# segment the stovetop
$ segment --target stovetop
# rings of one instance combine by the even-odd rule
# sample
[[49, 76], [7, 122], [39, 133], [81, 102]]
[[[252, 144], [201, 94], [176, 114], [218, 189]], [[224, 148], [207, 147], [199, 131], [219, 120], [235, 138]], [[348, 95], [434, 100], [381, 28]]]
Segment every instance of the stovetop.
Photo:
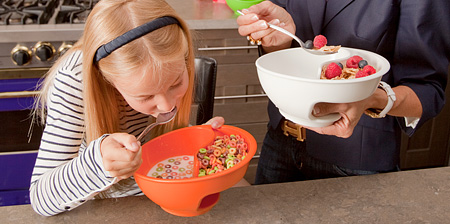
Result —
[[[0, 0], [0, 79], [10, 76], [4, 74], [6, 69], [49, 68], [53, 62], [75, 42], [81, 37], [87, 17], [93, 8], [100, 0]], [[40, 55], [36, 52], [45, 52]]]
[[99, 0], [4, 0], [0, 5], [0, 26], [19, 25], [46, 24], [84, 24], [88, 15], [94, 6]]

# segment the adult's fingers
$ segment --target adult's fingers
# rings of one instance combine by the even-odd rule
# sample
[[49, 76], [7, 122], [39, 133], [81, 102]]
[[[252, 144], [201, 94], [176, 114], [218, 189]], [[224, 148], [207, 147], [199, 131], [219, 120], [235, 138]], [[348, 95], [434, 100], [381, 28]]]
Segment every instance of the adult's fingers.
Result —
[[258, 31], [267, 29], [268, 27], [266, 21], [271, 21], [277, 18], [271, 14], [274, 10], [275, 5], [269, 1], [265, 1], [261, 3], [254, 5], [248, 9], [244, 9], [241, 11], [245, 14], [240, 16], [236, 20], [239, 26], [238, 31], [242, 36], [246, 36]]
[[338, 113], [343, 112], [348, 109], [348, 104], [340, 103], [317, 103], [314, 107], [313, 111], [313, 115], [318, 117], [327, 115], [333, 113]]
[[354, 127], [352, 126], [350, 121], [348, 117], [344, 114], [341, 114], [342, 117], [337, 121], [336, 121], [331, 125], [324, 127], [304, 127], [320, 134], [329, 135], [333, 135], [337, 137], [346, 138], [350, 137], [352, 135]]
[[238, 22], [239, 26], [238, 31], [240, 35], [245, 36], [249, 35], [255, 32], [268, 29], [268, 25], [266, 21], [262, 20], [258, 20], [260, 19], [254, 14], [250, 15], [246, 15], [238, 17], [238, 19], [242, 22]]
[[[253, 32], [251, 35], [253, 39], [260, 39], [263, 41], [263, 45], [269, 45], [269, 46], [277, 44], [277, 42], [284, 42], [283, 38], [284, 39], [293, 39], [282, 33], [281, 32], [274, 30], [276, 29], [268, 28], [270, 29], [265, 29]], [[277, 19], [270, 21], [271, 24], [276, 25], [281, 27], [285, 24], [279, 23], [281, 22]]]
[[238, 16], [236, 20], [239, 26], [248, 25], [253, 23], [259, 20], [259, 18], [257, 14], [255, 13], [247, 12], [246, 14]]
[[[276, 5], [269, 1], [263, 1], [262, 3], [256, 4], [246, 9], [241, 10], [246, 14], [251, 12], [256, 14], [260, 17], [266, 17], [275, 16], [277, 5]], [[270, 18], [269, 20], [273, 19], [274, 18]]]

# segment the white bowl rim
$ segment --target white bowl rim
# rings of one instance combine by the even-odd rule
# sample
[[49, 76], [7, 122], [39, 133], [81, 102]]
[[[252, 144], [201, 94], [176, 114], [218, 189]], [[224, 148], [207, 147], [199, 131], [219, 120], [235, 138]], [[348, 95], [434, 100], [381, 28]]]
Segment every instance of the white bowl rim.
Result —
[[[302, 81], [306, 82], [321, 83], [353, 83], [368, 80], [374, 79], [384, 75], [390, 70], [390, 64], [388, 60], [382, 56], [376, 53], [369, 51], [361, 49], [354, 48], [342, 47], [339, 49], [342, 50], [359, 51], [368, 54], [373, 54], [386, 64], [388, 66], [384, 66], [375, 73], [366, 77], [351, 79], [332, 80], [328, 79], [314, 79], [308, 78], [296, 77], [289, 75], [285, 75], [271, 71], [263, 67], [260, 63], [261, 59], [268, 56], [273, 53], [278, 53], [284, 51], [292, 51], [301, 50], [301, 46], [296, 48], [291, 48], [277, 51], [266, 54], [258, 58], [255, 63], [256, 67], [266, 73], [276, 76], [288, 79]], [[344, 60], [342, 59], [332, 59], [321, 64], [334, 62]], [[349, 57], [354, 56], [350, 55]]]

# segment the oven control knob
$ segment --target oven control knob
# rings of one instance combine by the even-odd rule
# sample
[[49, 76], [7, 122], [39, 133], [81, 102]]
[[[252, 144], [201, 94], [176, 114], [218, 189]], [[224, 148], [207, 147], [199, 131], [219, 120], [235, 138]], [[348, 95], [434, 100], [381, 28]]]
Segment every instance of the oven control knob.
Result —
[[59, 48], [58, 49], [58, 55], [61, 56], [65, 53], [71, 48], [73, 47], [73, 43], [71, 42], [63, 42]]
[[11, 56], [13, 63], [20, 66], [29, 64], [31, 62], [31, 58], [32, 52], [26, 47], [22, 45], [17, 45], [17, 46], [13, 48], [11, 52]]
[[37, 58], [41, 61], [43, 61], [43, 62], [51, 60], [54, 56], [56, 52], [56, 51], [52, 44], [47, 42], [39, 42], [35, 45], [34, 49], [34, 53]]

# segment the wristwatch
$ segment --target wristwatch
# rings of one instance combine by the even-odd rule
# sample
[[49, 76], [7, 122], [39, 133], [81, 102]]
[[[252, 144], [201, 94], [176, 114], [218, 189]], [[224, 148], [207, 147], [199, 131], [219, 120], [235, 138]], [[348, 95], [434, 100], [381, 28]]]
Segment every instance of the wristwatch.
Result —
[[381, 118], [385, 117], [388, 112], [390, 111], [393, 106], [394, 102], [396, 101], [396, 97], [395, 92], [391, 89], [390, 85], [385, 82], [381, 81], [380, 82], [378, 87], [383, 89], [387, 94], [388, 98], [388, 102], [386, 106], [383, 110], [370, 108], [365, 111], [366, 112], [364, 113], [373, 118]]

